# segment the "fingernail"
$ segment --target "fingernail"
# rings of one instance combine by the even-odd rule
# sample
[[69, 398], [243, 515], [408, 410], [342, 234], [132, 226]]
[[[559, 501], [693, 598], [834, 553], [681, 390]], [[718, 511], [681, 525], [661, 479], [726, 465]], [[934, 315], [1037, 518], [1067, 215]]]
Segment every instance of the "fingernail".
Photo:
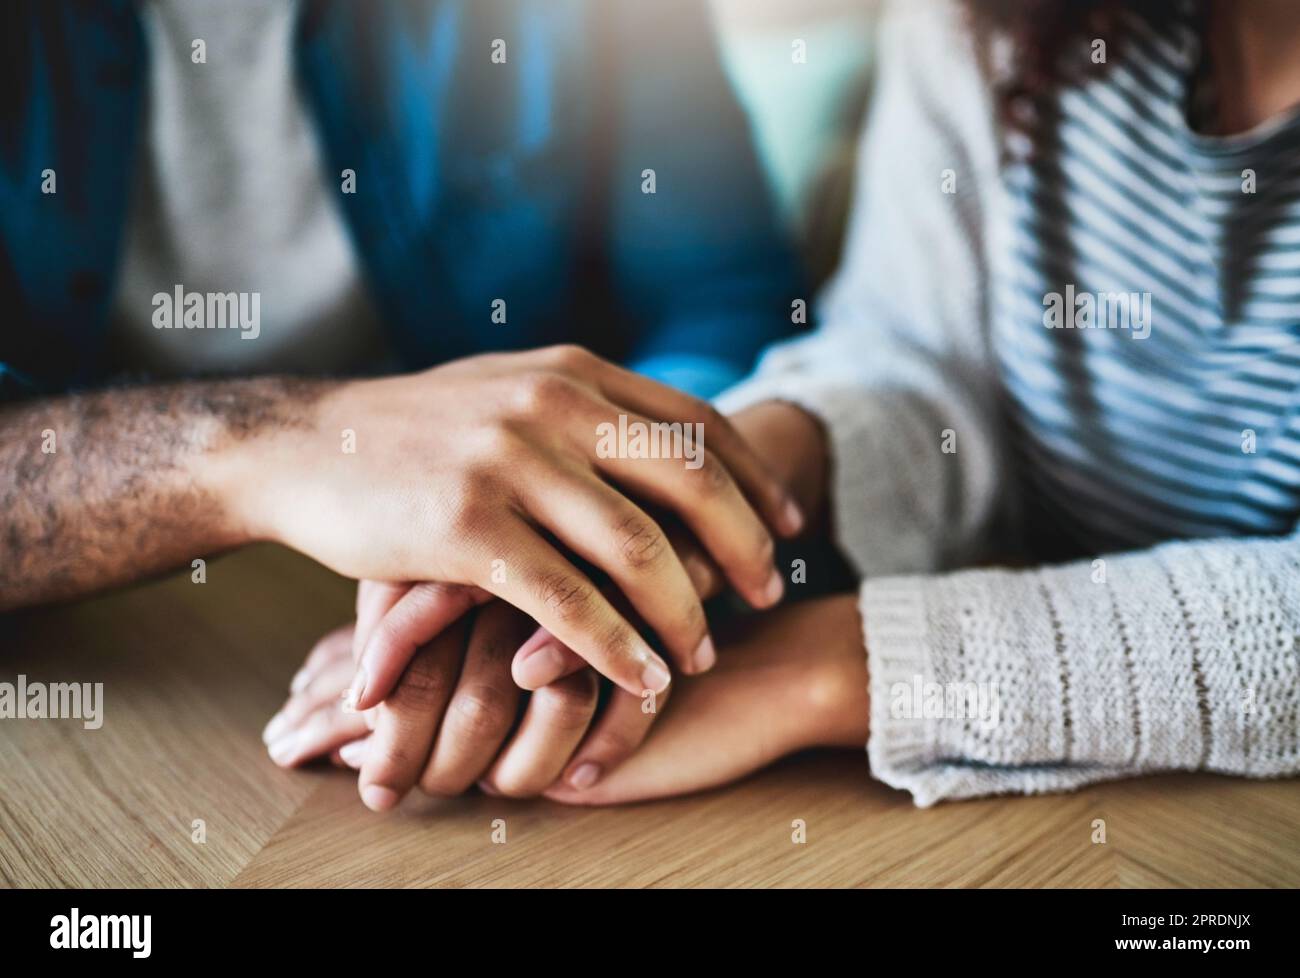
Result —
[[560, 648], [554, 642], [544, 644], [526, 654], [519, 662], [517, 680], [522, 687], [529, 689], [537, 688], [552, 681], [563, 671], [564, 661]]
[[549, 632], [544, 629], [539, 627], [519, 648], [519, 652], [521, 660], [527, 658], [546, 644], [548, 640], [552, 637]]
[[364, 804], [373, 811], [382, 812], [389, 810], [398, 802], [399, 798], [396, 792], [389, 788], [378, 785], [368, 785], [361, 790], [361, 796]]
[[763, 596], [766, 606], [774, 605], [780, 601], [782, 597], [784, 588], [783, 580], [779, 572], [773, 569], [771, 576], [765, 586]]
[[279, 764], [286, 764], [295, 757], [298, 749], [299, 739], [298, 734], [290, 734], [268, 744], [268, 752], [273, 761]]
[[705, 672], [712, 668], [717, 660], [716, 652], [710, 636], [706, 635], [695, 651], [692, 660], [694, 669], [697, 674]]
[[360, 768], [364, 762], [367, 752], [368, 742], [365, 738], [347, 743], [338, 749], [341, 758], [349, 767]]
[[299, 693], [310, 683], [310, 673], [306, 670], [301, 668], [292, 678], [289, 688], [291, 693]]
[[641, 681], [643, 688], [649, 689], [657, 693], [663, 692], [670, 684], [671, 676], [666, 665], [655, 656], [651, 656], [648, 660], [641, 675]]
[[[540, 640], [534, 644], [532, 648], [528, 648], [528, 642], [521, 649], [520, 661], [524, 662], [531, 659], [541, 652], [552, 652], [556, 650], [556, 643], [552, 641]], [[543, 640], [546, 636], [542, 635]]]
[[364, 667], [359, 667], [350, 688], [343, 695], [342, 709], [345, 713], [357, 713], [357, 705], [366, 688], [367, 676]]
[[282, 711], [275, 714], [268, 722], [262, 733], [263, 742], [269, 746], [274, 741], [278, 739], [287, 729], [289, 725], [289, 720]]
[[782, 519], [788, 534], [797, 534], [804, 526], [804, 518], [800, 509], [793, 499], [787, 498], [782, 509]]
[[494, 797], [499, 797], [500, 793], [485, 779], [478, 782], [477, 783], [478, 788], [485, 794]]
[[594, 763], [589, 762], [580, 765], [573, 773], [568, 781], [574, 789], [582, 790], [590, 787], [598, 781], [602, 773], [600, 766]]

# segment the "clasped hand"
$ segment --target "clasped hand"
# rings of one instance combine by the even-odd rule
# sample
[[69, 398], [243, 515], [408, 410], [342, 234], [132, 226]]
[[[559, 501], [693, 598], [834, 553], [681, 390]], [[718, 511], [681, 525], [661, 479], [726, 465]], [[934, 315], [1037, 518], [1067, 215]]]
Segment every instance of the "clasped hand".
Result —
[[[736, 428], [706, 404], [571, 347], [474, 358], [416, 375], [347, 385], [321, 405], [313, 436], [351, 427], [364, 460], [344, 455], [292, 499], [268, 485], [266, 519], [280, 539], [359, 579], [356, 626], [330, 633], [314, 649], [294, 682], [290, 700], [265, 731], [275, 761], [290, 766], [326, 752], [360, 770], [361, 797], [371, 809], [388, 809], [416, 784], [433, 795], [458, 794], [477, 782], [487, 791], [515, 795], [589, 791], [636, 750], [670, 697], [671, 669], [648, 642], [651, 632], [679, 674], [700, 675], [717, 661], [701, 601], [728, 584], [756, 608], [770, 607], [782, 597], [782, 579], [773, 565], [773, 532], [792, 536], [805, 523], [797, 504]], [[621, 416], [645, 423], [704, 424], [705, 449], [697, 467], [672, 458], [607, 458], [597, 452], [597, 431]], [[602, 702], [597, 672], [613, 683]]]

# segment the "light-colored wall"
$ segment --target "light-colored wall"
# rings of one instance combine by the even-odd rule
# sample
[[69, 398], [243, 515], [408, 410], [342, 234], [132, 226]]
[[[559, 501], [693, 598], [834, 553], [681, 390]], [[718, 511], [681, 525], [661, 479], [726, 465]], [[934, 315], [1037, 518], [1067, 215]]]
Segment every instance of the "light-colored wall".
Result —
[[[815, 276], [824, 275], [836, 258], [844, 210], [847, 206], [853, 153], [871, 63], [873, 28], [878, 7], [876, 0], [712, 0], [723, 54], [740, 99], [751, 117], [758, 149], [784, 216], [804, 247]], [[807, 59], [798, 64], [794, 57], [797, 41], [801, 43]]]
[[879, 4], [879, 0], [711, 0], [721, 23], [741, 25], [771, 25], [808, 24], [823, 20], [838, 20], [848, 17], [869, 16]]

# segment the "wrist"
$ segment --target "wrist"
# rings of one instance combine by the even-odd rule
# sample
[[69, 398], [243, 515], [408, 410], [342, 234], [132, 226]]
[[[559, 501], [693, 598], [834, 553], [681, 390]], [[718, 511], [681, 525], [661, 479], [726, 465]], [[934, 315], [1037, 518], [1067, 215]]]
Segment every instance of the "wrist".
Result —
[[792, 402], [772, 400], [758, 403], [742, 410], [732, 417], [733, 423], [772, 473], [791, 493], [803, 512], [809, 529], [824, 525], [826, 494], [829, 477], [829, 441], [821, 420]]
[[274, 475], [276, 456], [267, 450], [260, 437], [233, 439], [223, 436], [220, 447], [203, 457], [201, 478], [212, 496], [220, 501], [221, 525], [232, 546], [278, 540], [267, 504], [267, 483]]
[[282, 378], [262, 378], [234, 383], [203, 423], [210, 428], [203, 439], [208, 448], [197, 462], [196, 479], [220, 504], [220, 522], [230, 546], [262, 541], [282, 542], [283, 508], [292, 505], [304, 472], [319, 471], [319, 461], [304, 457], [304, 446], [321, 446], [320, 414], [322, 405], [337, 394], [343, 383]]
[[865, 745], [869, 731], [870, 706], [866, 652], [856, 594], [849, 594], [826, 599], [822, 612], [828, 620], [824, 632], [825, 644], [812, 661], [812, 667], [807, 674], [804, 697], [810, 722], [808, 746], [861, 748]]

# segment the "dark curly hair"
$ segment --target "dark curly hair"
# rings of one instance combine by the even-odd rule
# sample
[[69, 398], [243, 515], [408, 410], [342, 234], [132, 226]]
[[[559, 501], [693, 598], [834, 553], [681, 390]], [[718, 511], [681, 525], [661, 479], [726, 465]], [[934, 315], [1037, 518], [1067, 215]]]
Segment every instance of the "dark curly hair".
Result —
[[[1002, 117], [1005, 124], [1018, 128], [1026, 123], [1026, 114], [1059, 87], [1090, 72], [1104, 72], [1106, 64], [1093, 65], [1090, 59], [1091, 43], [1094, 38], [1105, 39], [1108, 51], [1107, 63], [1121, 56], [1126, 37], [1125, 14], [1136, 15], [1158, 27], [1179, 17], [1188, 9], [1189, 0], [963, 0], [963, 6], [981, 52], [987, 52], [996, 39], [1006, 44], [1009, 61], [995, 74]], [[1200, 0], [1191, 0], [1193, 8], [1204, 7]]]

